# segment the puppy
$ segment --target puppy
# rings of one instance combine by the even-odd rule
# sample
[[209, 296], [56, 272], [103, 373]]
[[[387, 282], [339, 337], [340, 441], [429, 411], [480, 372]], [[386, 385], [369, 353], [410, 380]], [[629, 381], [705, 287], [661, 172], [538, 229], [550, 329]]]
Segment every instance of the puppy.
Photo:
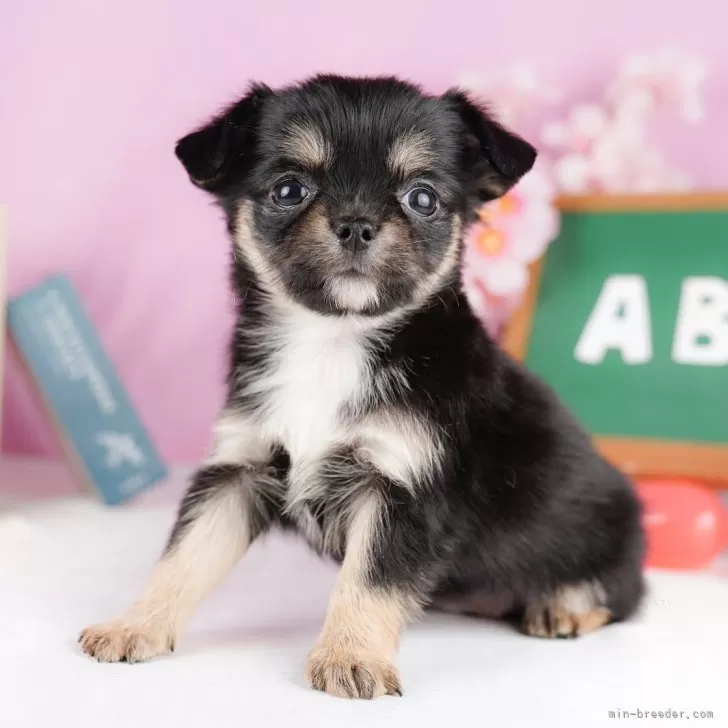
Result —
[[463, 232], [481, 202], [500, 196], [533, 166], [535, 149], [505, 129], [460, 91], [432, 97], [399, 80], [322, 76], [278, 92], [256, 85], [235, 105], [178, 143], [176, 152], [194, 184], [215, 196], [225, 214], [232, 243], [232, 281], [238, 317], [231, 344], [227, 399], [216, 426], [210, 456], [193, 476], [165, 551], [141, 597], [118, 619], [86, 629], [79, 638], [84, 651], [102, 661], [142, 661], [173, 650], [183, 627], [203, 597], [221, 581], [254, 540], [275, 526], [298, 531], [317, 552], [342, 564], [320, 637], [308, 658], [306, 673], [310, 686], [340, 696], [367, 698], [402, 692], [394, 661], [402, 628], [428, 606], [519, 619], [524, 633], [540, 637], [574, 637], [633, 614], [643, 593], [640, 506], [628, 481], [596, 453], [587, 435], [546, 386], [503, 353], [482, 329], [463, 294], [459, 272]]

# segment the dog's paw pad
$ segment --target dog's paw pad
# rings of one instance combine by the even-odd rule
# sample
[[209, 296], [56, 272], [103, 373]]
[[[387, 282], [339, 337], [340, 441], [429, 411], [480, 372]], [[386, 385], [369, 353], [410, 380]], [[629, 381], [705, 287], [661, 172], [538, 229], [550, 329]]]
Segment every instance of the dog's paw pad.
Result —
[[306, 673], [309, 685], [313, 688], [340, 697], [370, 699], [384, 695], [403, 695], [397, 669], [386, 661], [366, 656], [350, 655], [322, 650], [316, 650], [309, 656]]
[[119, 621], [115, 621], [92, 626], [82, 631], [79, 637], [79, 642], [83, 651], [101, 662], [141, 662], [173, 651], [174, 647], [172, 639], [168, 633], [163, 630], [129, 624]]

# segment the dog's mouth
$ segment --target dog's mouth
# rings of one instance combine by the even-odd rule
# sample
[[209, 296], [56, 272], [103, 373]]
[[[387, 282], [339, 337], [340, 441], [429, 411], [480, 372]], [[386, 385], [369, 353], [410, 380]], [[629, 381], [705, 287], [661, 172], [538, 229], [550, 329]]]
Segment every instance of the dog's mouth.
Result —
[[343, 261], [337, 272], [341, 277], [355, 279], [362, 279], [370, 277], [374, 273], [372, 262], [361, 256], [349, 255]]
[[346, 280], [364, 280], [370, 277], [365, 273], [365, 272], [357, 268], [352, 267], [350, 268], [346, 268], [339, 273], [339, 277]]

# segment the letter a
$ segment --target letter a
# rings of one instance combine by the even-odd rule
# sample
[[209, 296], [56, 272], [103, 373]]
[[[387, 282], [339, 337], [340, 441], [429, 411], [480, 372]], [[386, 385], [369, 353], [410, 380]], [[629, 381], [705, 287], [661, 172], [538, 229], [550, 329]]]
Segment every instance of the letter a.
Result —
[[609, 349], [620, 350], [623, 361], [627, 364], [644, 364], [652, 358], [652, 345], [651, 326], [647, 288], [644, 278], [638, 275], [611, 275], [604, 283], [599, 296], [582, 332], [573, 354], [577, 360], [586, 364], [600, 364]]

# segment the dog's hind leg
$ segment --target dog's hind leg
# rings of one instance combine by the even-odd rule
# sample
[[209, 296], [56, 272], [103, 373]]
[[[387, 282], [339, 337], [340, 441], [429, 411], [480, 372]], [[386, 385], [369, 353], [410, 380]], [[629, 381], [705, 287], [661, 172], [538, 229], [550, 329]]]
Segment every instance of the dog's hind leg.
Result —
[[560, 587], [548, 594], [532, 597], [527, 604], [522, 621], [522, 628], [525, 633], [532, 636], [554, 638], [570, 638], [580, 636], [613, 622], [625, 619], [632, 615], [639, 605], [644, 589], [643, 578], [638, 565], [633, 568], [626, 566], [620, 570], [617, 578], [613, 575], [600, 579], [594, 579]]

